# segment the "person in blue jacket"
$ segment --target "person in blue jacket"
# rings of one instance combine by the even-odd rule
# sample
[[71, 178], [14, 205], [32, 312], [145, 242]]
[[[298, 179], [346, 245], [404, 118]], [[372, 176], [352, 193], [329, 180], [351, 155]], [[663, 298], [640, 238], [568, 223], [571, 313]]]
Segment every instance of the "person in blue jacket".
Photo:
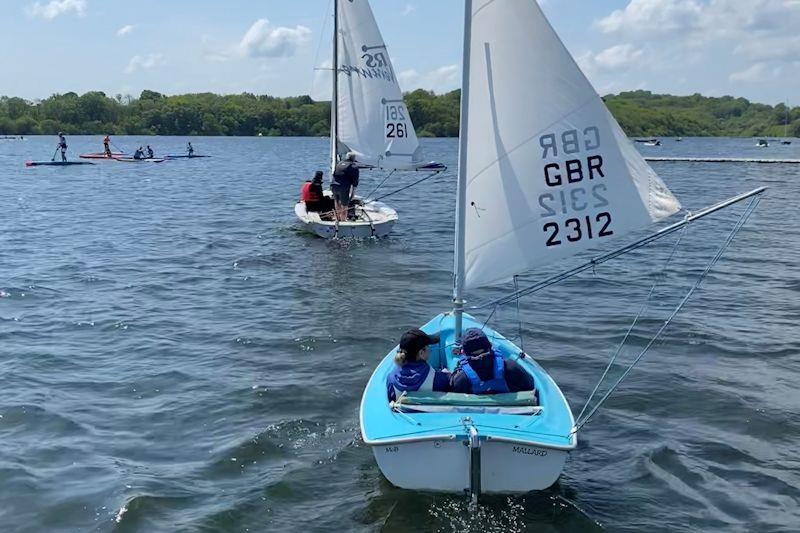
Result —
[[451, 392], [474, 394], [494, 394], [534, 390], [534, 379], [516, 361], [505, 359], [494, 350], [490, 341], [483, 331], [477, 328], [470, 328], [465, 331], [462, 337], [462, 355], [459, 361], [457, 370], [452, 374], [450, 384]]
[[418, 329], [412, 329], [403, 334], [395, 359], [396, 366], [387, 378], [387, 388], [390, 401], [396, 400], [403, 392], [424, 391], [449, 392], [450, 376], [448, 372], [433, 369], [427, 362], [429, 354], [428, 346], [439, 343], [439, 335], [429, 335]]

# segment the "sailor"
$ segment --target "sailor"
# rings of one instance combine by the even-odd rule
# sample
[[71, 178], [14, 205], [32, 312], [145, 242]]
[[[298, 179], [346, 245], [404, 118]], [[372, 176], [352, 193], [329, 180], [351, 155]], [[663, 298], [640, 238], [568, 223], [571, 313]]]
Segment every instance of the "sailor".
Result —
[[466, 330], [462, 338], [462, 355], [459, 361], [457, 370], [452, 374], [450, 384], [452, 392], [472, 394], [493, 394], [534, 390], [534, 379], [516, 361], [505, 359], [494, 350], [491, 343], [483, 331], [477, 328], [471, 328]]
[[144, 159], [144, 152], [143, 147], [140, 146], [134, 153], [133, 156], [134, 159], [139, 160]]
[[149, 159], [153, 159], [154, 157], [154, 152], [150, 145], [147, 145], [147, 156]]
[[439, 344], [439, 335], [429, 335], [418, 329], [412, 329], [402, 335], [395, 359], [396, 366], [387, 378], [387, 389], [390, 402], [396, 400], [403, 392], [424, 391], [448, 392], [450, 377], [449, 372], [436, 370], [427, 363], [429, 355], [428, 345]]
[[337, 218], [340, 222], [348, 219], [349, 206], [359, 182], [359, 171], [356, 161], [356, 154], [350, 151], [346, 156], [345, 160], [339, 162], [336, 166], [333, 173], [331, 187], [333, 194], [336, 208]]
[[305, 203], [307, 212], [319, 212], [323, 210], [322, 205], [324, 196], [323, 193], [323, 171], [316, 171], [313, 180], [306, 181], [302, 187], [300, 201]]
[[194, 149], [190, 141], [187, 144], [187, 152], [189, 157], [192, 157], [194, 153]]
[[103, 140], [104, 152], [104, 153], [107, 157], [111, 157], [112, 153], [110, 147], [110, 138], [107, 134]]
[[57, 148], [60, 149], [62, 161], [66, 163], [67, 159], [66, 154], [68, 146], [63, 132], [58, 132], [58, 141]]

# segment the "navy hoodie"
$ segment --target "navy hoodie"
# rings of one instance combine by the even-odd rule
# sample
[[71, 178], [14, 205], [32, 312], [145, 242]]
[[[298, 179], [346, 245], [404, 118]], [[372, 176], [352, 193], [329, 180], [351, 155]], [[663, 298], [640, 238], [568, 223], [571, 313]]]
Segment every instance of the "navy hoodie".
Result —
[[394, 370], [390, 373], [387, 379], [388, 398], [392, 401], [396, 400], [394, 388], [399, 390], [412, 392], [417, 391], [424, 382], [428, 376], [428, 372], [434, 371], [433, 390], [437, 392], [448, 392], [450, 379], [449, 374], [441, 371], [436, 371], [425, 361], [416, 361], [400, 366], [395, 366]]
[[[534, 390], [534, 380], [515, 360], [504, 359], [504, 377], [510, 392], [517, 392]], [[467, 357], [471, 367], [482, 381], [488, 381], [494, 377], [494, 357], [493, 352], [482, 354], [476, 357]], [[469, 379], [463, 371], [459, 368], [451, 377], [450, 384], [452, 392], [472, 394], [472, 385]]]

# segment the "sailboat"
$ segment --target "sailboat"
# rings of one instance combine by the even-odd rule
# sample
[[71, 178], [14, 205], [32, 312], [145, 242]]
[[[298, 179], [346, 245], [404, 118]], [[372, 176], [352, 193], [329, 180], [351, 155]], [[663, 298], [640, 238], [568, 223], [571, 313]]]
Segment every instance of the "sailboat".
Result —
[[[458, 369], [461, 334], [468, 328], [482, 328], [499, 355], [516, 361], [535, 381], [535, 391], [485, 395], [407, 391], [391, 402], [387, 396], [387, 377], [393, 369], [397, 346], [381, 359], [365, 388], [360, 406], [361, 433], [385, 478], [398, 488], [478, 495], [485, 493], [513, 494], [545, 489], [558, 480], [568, 455], [577, 445], [578, 424], [561, 389], [543, 367], [502, 334], [465, 312], [465, 290], [511, 280], [515, 275], [541, 265], [561, 263], [579, 253], [677, 213], [682, 206], [630, 142], [556, 34], [535, 0], [465, 0], [460, 141], [455, 233], [454, 292], [452, 311], [437, 315], [420, 329], [439, 338], [438, 345], [431, 346], [428, 362], [434, 369]], [[761, 188], [698, 213], [659, 231], [666, 234], [697, 218], [762, 192]], [[594, 259], [572, 273], [590, 269], [599, 259]]]
[[[421, 171], [440, 172], [446, 169], [443, 165], [425, 160], [388, 53], [368, 0], [334, 0], [333, 77], [331, 136], [331, 171], [350, 152], [354, 153], [360, 169], [385, 171], [392, 173], [398, 171]], [[298, 218], [310, 231], [324, 238], [353, 238], [382, 237], [389, 234], [398, 219], [396, 211], [382, 202], [357, 196], [351, 206], [356, 220], [337, 221], [332, 212], [309, 212], [303, 202], [296, 204], [295, 211]]]

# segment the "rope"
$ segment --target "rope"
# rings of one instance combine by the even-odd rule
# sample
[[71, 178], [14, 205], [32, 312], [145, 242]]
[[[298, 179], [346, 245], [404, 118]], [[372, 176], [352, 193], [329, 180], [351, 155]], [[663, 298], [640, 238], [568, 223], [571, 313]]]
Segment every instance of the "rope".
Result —
[[594, 398], [601, 385], [621, 352], [624, 346], [641, 317], [647, 309], [654, 293], [661, 282], [665, 277], [667, 269], [673, 258], [678, 248], [680, 243], [688, 230], [689, 224], [687, 223], [679, 235], [655, 280], [648, 293], [640, 309], [624, 336], [622, 340], [617, 347], [604, 371], [576, 419], [580, 420]]
[[373, 194], [379, 190], [381, 186], [383, 186], [388, 179], [394, 174], [396, 170], [392, 170], [370, 193], [363, 197], [366, 199], [370, 198]]
[[725, 252], [757, 206], [760, 201], [760, 194], [752, 198], [737, 222], [731, 230], [728, 236], [689, 291], [649, 342], [612, 386], [604, 395], [598, 403], [586, 416], [583, 420], [579, 420], [572, 432], [575, 433], [585, 425], [628, 375], [660, 337], [675, 317], [682, 309], [696, 290], [700, 287], [703, 281]]
[[441, 173], [443, 171], [435, 171], [429, 175], [418, 180], [408, 185], [396, 190], [370, 201], [380, 201], [388, 197], [398, 193], [402, 192], [423, 182]]
[[[520, 299], [518, 296], [516, 299], [516, 310], [518, 326], [518, 333], [520, 345], [520, 349], [524, 354], [525, 348], [524, 350], [523, 326], [521, 317], [520, 304]], [[518, 285], [518, 276], [515, 275], [513, 278], [515, 293], [518, 293], [519, 290]]]

